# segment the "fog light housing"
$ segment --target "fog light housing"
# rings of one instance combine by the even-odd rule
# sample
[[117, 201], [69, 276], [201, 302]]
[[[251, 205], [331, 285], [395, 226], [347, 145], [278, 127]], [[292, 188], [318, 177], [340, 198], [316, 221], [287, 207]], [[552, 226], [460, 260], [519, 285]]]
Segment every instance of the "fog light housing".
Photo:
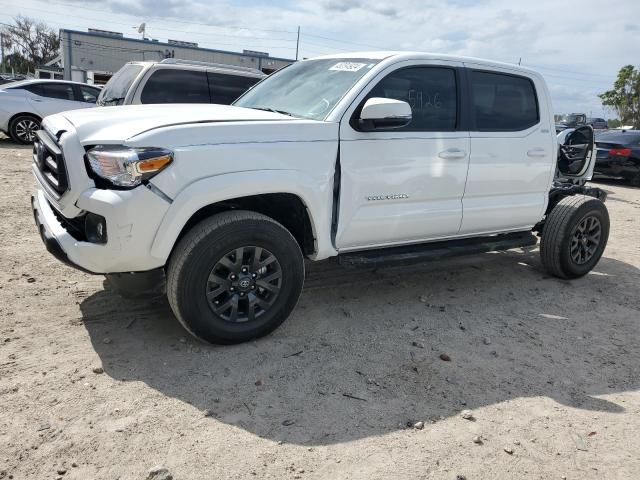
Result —
[[92, 243], [105, 244], [107, 241], [107, 227], [105, 218], [99, 215], [92, 213], [88, 213], [85, 218], [85, 233], [87, 240]]

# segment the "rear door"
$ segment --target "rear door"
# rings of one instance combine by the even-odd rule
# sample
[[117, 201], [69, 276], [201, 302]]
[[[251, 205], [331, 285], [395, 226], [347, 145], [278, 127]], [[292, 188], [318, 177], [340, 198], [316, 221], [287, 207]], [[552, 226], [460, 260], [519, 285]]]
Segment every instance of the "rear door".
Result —
[[467, 235], [525, 229], [532, 226], [541, 219], [547, 202], [549, 185], [554, 168], [557, 146], [552, 130], [551, 119], [545, 107], [546, 98], [542, 95], [543, 103], [539, 105], [539, 93], [547, 91], [541, 81], [515, 74], [507, 69], [487, 70], [478, 65], [468, 64], [467, 72], [471, 106], [471, 150], [468, 175], [463, 201], [463, 219], [460, 233]]
[[584, 125], [573, 129], [567, 129], [558, 134], [558, 153], [556, 177], [561, 181], [568, 181], [581, 184], [591, 179], [593, 174], [596, 160], [596, 154], [594, 146], [594, 131], [592, 125]]
[[70, 83], [62, 83], [44, 82], [39, 85], [38, 93], [31, 96], [29, 100], [35, 112], [42, 118], [46, 116], [69, 110], [79, 109], [83, 106], [80, 102], [77, 102], [74, 93], [74, 85]]

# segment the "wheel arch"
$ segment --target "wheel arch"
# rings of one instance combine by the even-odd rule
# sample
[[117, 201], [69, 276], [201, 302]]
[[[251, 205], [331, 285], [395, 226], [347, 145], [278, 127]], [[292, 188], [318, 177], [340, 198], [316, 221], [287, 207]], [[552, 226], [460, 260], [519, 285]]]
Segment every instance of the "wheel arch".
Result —
[[35, 113], [31, 112], [19, 112], [10, 117], [10, 118], [7, 125], [10, 130], [12, 124], [15, 119], [21, 116], [28, 116], [36, 118], [40, 122], [42, 122], [42, 117], [39, 115]]
[[309, 212], [305, 203], [298, 195], [286, 192], [277, 192], [243, 196], [224, 200], [201, 207], [191, 215], [180, 231], [174, 243], [174, 247], [185, 234], [199, 222], [218, 213], [235, 210], [245, 210], [260, 213], [276, 221], [286, 228], [294, 237], [298, 243], [304, 255], [311, 255], [316, 252], [315, 236]]

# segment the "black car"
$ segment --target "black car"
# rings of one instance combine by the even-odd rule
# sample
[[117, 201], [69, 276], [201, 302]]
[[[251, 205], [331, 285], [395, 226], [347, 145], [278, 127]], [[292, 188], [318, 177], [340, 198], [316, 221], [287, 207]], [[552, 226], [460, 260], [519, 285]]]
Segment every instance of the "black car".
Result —
[[597, 134], [595, 139], [597, 151], [596, 161], [594, 169], [595, 176], [604, 176], [609, 177], [622, 178], [628, 181], [635, 186], [640, 186], [640, 130], [613, 130]]

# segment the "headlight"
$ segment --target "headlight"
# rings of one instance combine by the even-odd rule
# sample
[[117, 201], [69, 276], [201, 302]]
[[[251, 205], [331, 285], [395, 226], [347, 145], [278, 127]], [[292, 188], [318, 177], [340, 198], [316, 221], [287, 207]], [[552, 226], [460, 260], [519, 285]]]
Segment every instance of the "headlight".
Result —
[[119, 187], [132, 188], [138, 186], [144, 181], [152, 177], [168, 166], [173, 160], [173, 152], [159, 148], [133, 148], [122, 146], [98, 145], [86, 153], [90, 168], [99, 177], [106, 180]]

